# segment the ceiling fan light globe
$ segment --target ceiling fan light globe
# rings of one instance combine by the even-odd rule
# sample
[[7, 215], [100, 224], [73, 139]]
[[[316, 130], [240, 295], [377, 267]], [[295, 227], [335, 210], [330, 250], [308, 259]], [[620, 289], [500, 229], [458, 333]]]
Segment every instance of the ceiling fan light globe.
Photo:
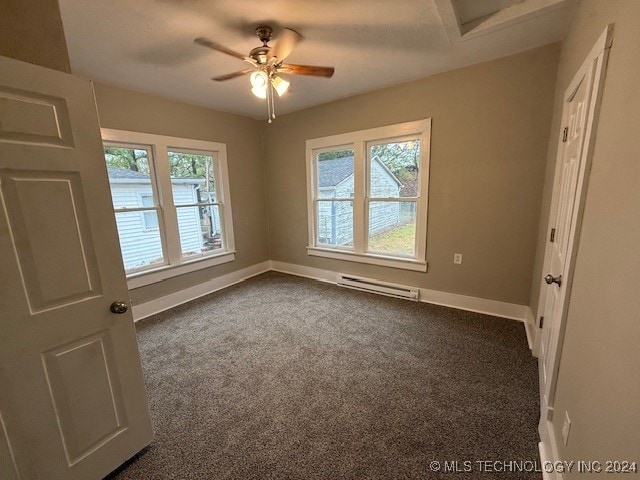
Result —
[[272, 81], [274, 87], [276, 91], [280, 97], [287, 91], [291, 83], [278, 76], [275, 76]]
[[267, 90], [266, 86], [264, 87], [252, 87], [251, 92], [257, 97], [261, 99], [266, 99], [267, 95]]
[[268, 78], [266, 73], [262, 71], [256, 71], [251, 74], [250, 78], [250, 82], [253, 88], [266, 89], [266, 87], [268, 82]]

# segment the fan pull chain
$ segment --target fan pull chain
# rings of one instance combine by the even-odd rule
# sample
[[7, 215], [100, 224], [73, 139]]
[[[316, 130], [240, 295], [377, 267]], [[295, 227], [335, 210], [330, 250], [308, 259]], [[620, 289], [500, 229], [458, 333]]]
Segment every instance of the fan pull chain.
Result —
[[275, 113], [274, 94], [274, 88], [270, 78], [268, 82], [267, 93], [268, 119], [268, 123], [272, 123], [272, 122], [276, 117]]

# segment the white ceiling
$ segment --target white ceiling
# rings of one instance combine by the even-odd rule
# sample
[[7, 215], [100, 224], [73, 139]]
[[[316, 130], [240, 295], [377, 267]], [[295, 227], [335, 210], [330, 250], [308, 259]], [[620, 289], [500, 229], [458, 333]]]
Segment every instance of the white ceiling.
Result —
[[244, 54], [261, 43], [252, 31], [259, 23], [267, 23], [275, 27], [285, 26], [299, 31], [305, 38], [286, 61], [292, 63], [335, 66], [335, 75], [331, 79], [289, 75], [291, 90], [276, 102], [276, 113], [286, 113], [350, 96], [529, 49], [563, 39], [576, 0], [59, 0], [73, 73], [99, 81], [256, 118], [266, 118], [266, 104], [251, 94], [247, 76], [224, 82], [212, 82], [210, 77], [244, 69], [247, 65], [238, 59], [193, 44], [193, 38], [204, 36]]

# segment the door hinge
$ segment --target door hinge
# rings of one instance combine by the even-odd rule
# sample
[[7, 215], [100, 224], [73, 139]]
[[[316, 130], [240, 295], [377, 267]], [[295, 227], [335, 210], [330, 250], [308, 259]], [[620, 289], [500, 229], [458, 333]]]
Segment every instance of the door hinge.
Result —
[[543, 328], [544, 320], [544, 316], [541, 316], [539, 322], [539, 328]]
[[563, 137], [562, 141], [564, 144], [567, 140], [568, 134], [568, 127], [565, 127], [563, 133]]
[[552, 227], [550, 235], [550, 240], [548, 240], [552, 243], [554, 242], [555, 238], [556, 229]]

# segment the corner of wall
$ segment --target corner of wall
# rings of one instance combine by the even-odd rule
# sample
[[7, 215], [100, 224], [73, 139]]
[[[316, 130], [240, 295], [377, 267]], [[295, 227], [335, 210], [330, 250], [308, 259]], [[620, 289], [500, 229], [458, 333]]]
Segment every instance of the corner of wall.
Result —
[[259, 126], [261, 147], [260, 151], [262, 156], [261, 160], [264, 189], [264, 198], [266, 215], [265, 219], [267, 234], [267, 243], [268, 257], [270, 260], [272, 256], [271, 239], [271, 231], [269, 217], [268, 193], [267, 174], [267, 157], [265, 143], [266, 129], [265, 122], [258, 120], [254, 121], [259, 122]]
[[559, 129], [562, 101], [564, 93], [559, 76], [560, 63], [562, 50], [560, 43], [557, 54], [555, 84], [555, 93], [549, 125], [547, 153], [544, 182], [542, 187], [541, 200], [538, 221], [538, 240], [533, 265], [529, 305], [532, 311], [534, 320], [538, 315], [538, 302], [540, 294], [540, 282], [544, 261], [546, 245], [546, 233], [548, 229], [549, 213], [555, 168], [557, 144], [557, 138], [555, 134]]

